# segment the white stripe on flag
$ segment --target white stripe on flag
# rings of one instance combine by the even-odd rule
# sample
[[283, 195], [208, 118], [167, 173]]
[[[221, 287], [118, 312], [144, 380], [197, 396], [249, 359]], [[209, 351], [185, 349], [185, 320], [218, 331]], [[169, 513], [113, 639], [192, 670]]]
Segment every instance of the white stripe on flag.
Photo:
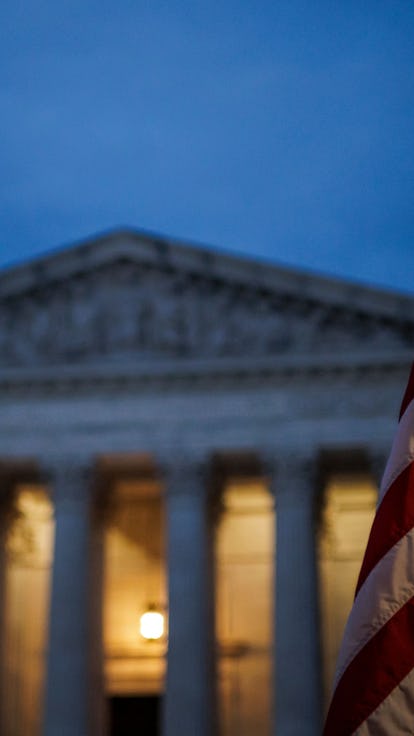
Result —
[[412, 735], [414, 732], [414, 669], [413, 669], [354, 733], [352, 736], [390, 736], [390, 734], [397, 736]]
[[340, 678], [350, 662], [370, 639], [414, 594], [414, 566], [412, 562], [414, 558], [414, 528], [408, 533], [391, 548], [369, 574], [359, 591], [348, 619], [338, 659], [338, 666], [334, 683], [334, 689]]
[[410, 463], [414, 458], [414, 399], [408, 406], [401, 419], [397, 430], [381, 484], [379, 496], [379, 506], [388, 489], [394, 481], [400, 474]]

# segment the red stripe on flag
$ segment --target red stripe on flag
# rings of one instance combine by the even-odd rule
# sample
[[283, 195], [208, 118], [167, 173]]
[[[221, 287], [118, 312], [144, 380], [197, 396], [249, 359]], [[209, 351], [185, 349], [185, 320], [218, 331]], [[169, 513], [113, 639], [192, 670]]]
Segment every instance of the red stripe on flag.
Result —
[[406, 409], [411, 402], [414, 398], [414, 363], [413, 365], [410, 374], [407, 387], [402, 401], [399, 418], [400, 420], [403, 415]]
[[356, 595], [371, 571], [383, 556], [409, 531], [414, 527], [414, 461], [394, 480], [386, 493], [377, 511], [370, 534], [356, 588]]
[[369, 641], [352, 661], [342, 676], [334, 693], [323, 732], [324, 736], [350, 736], [377, 708], [382, 702], [409, 673], [414, 667], [414, 598], [411, 598]]

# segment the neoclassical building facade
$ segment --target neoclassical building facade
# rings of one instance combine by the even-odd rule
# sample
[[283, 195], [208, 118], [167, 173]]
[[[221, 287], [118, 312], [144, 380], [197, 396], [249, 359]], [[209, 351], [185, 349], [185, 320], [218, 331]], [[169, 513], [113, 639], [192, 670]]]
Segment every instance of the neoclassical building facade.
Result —
[[[0, 733], [4, 736], [273, 736], [316, 736], [320, 731], [341, 634], [375, 506], [376, 491], [392, 439], [398, 405], [412, 359], [414, 339], [414, 298], [231, 256], [130, 231], [116, 231], [9, 269], [0, 273], [0, 552]], [[144, 613], [156, 614], [162, 630], [148, 635], [142, 624]]]

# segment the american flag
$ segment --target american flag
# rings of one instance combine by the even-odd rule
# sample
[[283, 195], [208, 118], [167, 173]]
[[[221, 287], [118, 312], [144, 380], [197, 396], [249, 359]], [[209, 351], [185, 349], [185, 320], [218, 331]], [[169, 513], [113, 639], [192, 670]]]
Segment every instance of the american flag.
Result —
[[378, 505], [357, 584], [354, 602], [346, 627], [339, 655], [332, 699], [325, 724], [324, 736], [396, 736], [400, 734], [414, 734], [414, 369], [413, 365], [401, 408], [397, 431], [380, 488]]

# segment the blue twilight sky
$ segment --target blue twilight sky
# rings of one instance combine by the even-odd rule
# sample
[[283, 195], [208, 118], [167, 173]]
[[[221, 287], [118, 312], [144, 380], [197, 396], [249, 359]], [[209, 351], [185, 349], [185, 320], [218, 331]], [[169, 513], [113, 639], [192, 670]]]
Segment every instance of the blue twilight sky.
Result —
[[112, 227], [127, 225], [280, 262], [414, 292], [414, 3], [410, 0], [249, 0], [147, 0], [2, 0], [0, 10], [0, 265], [21, 260]]

